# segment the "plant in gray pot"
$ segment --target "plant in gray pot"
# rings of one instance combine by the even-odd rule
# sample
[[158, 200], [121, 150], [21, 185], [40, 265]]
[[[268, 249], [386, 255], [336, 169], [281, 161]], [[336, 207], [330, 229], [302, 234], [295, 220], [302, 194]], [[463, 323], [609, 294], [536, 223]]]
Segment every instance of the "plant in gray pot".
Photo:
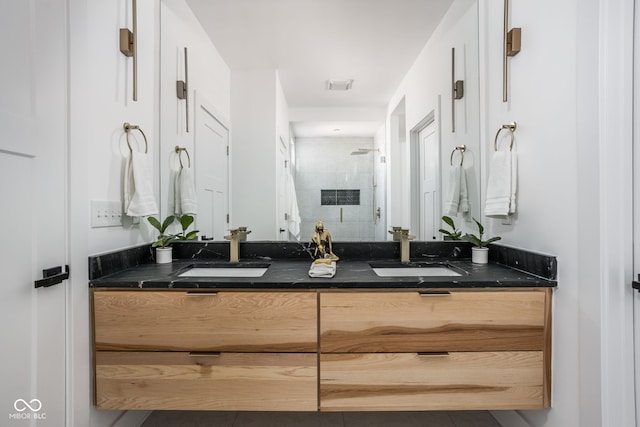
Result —
[[478, 222], [475, 218], [472, 218], [477, 225], [478, 229], [478, 235], [470, 234], [466, 233], [463, 239], [470, 242], [474, 245], [472, 248], [472, 262], [479, 264], [488, 264], [488, 253], [489, 249], [487, 246], [491, 243], [497, 241], [501, 239], [501, 237], [493, 237], [483, 241], [484, 233], [484, 228], [482, 224]]

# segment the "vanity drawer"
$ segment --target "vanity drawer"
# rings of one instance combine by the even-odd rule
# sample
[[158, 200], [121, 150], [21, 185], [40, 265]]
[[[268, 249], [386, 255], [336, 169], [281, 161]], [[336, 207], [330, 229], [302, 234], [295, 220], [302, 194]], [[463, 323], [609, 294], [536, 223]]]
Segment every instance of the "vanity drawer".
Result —
[[453, 291], [433, 293], [407, 292], [377, 292], [321, 293], [320, 298], [320, 344], [322, 352], [428, 352], [451, 351], [498, 351], [502, 350], [521, 351], [544, 350], [546, 331], [545, 325], [547, 293], [543, 291]]
[[223, 353], [219, 355], [196, 355], [185, 352], [106, 352], [96, 352], [96, 406], [101, 409], [182, 410], [221, 410], [292, 411], [317, 411], [317, 354], [275, 353], [264, 354], [246, 353]]
[[543, 356], [541, 351], [527, 352], [455, 352], [443, 355], [419, 355], [415, 353], [325, 354], [320, 355], [320, 411], [384, 411], [429, 410], [475, 410], [538, 409], [543, 407]]
[[139, 291], [99, 291], [93, 293], [95, 350], [202, 351], [270, 352], [317, 352], [317, 294], [307, 292], [230, 292], [206, 293]]

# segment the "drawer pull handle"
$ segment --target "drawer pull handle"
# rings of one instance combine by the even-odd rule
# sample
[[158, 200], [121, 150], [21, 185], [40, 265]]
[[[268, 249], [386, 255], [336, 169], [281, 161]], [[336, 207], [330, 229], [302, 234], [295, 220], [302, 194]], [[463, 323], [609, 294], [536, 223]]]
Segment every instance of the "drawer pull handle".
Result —
[[189, 357], [220, 357], [222, 353], [218, 352], [189, 352]]
[[420, 297], [436, 297], [451, 296], [451, 292], [445, 291], [438, 291], [430, 292], [426, 291], [428, 292], [419, 292]]
[[446, 352], [420, 352], [416, 354], [418, 355], [418, 357], [422, 359], [448, 357], [450, 353]]
[[218, 292], [187, 292], [186, 295], [189, 296], [217, 296], [218, 294]]

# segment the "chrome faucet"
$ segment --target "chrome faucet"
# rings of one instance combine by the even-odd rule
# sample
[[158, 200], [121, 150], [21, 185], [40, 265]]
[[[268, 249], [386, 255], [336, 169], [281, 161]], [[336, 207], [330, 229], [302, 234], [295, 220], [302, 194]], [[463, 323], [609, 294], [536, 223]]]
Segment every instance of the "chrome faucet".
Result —
[[240, 241], [246, 241], [246, 236], [252, 231], [248, 231], [246, 227], [238, 227], [240, 228], [230, 230], [230, 235], [224, 236], [224, 240], [225, 239], [230, 241], [230, 257], [229, 262], [234, 263], [239, 262], [239, 251]]

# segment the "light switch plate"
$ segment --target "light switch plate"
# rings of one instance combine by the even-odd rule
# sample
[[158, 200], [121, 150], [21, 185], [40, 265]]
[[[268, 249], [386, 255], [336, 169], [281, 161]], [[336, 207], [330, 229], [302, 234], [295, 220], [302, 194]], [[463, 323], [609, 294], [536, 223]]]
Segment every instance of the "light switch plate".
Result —
[[91, 228], [109, 227], [122, 226], [122, 203], [119, 201], [105, 201], [91, 200]]

